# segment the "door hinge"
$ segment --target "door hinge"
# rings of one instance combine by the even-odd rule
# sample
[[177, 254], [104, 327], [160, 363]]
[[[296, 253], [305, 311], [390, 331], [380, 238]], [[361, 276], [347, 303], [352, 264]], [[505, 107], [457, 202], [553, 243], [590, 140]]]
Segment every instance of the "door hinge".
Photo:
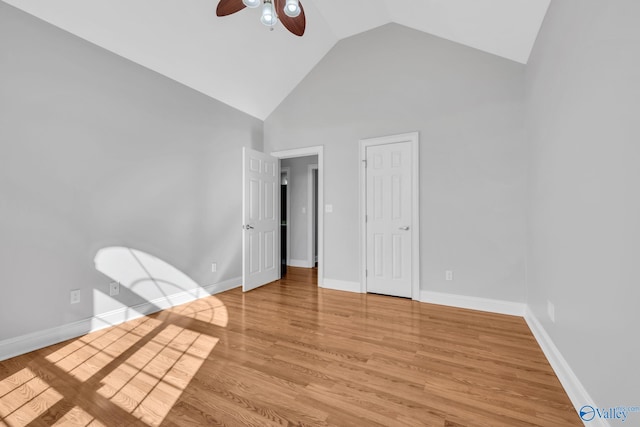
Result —
[[367, 160], [365, 159], [361, 161], [363, 162], [365, 168], [367, 168]]
[[369, 270], [365, 269], [365, 277], [368, 277], [368, 271]]
[[365, 214], [365, 222], [368, 222], [368, 215]]

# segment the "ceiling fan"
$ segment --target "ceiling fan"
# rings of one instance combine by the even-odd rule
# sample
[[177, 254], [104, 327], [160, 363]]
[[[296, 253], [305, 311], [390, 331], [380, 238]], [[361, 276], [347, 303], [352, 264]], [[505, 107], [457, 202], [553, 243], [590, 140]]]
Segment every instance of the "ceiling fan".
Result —
[[262, 4], [262, 11], [261, 22], [267, 26], [273, 28], [279, 20], [290, 32], [298, 36], [303, 36], [306, 26], [306, 20], [304, 10], [299, 0], [220, 0], [216, 12], [217, 16], [226, 16], [238, 12], [246, 7], [253, 8], [257, 8]]

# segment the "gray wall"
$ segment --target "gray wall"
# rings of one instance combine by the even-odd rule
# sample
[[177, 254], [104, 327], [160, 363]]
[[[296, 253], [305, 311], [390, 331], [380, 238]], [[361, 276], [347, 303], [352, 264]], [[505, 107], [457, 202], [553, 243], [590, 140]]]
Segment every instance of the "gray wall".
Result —
[[[4, 292], [0, 301], [0, 340], [93, 316], [92, 291], [106, 292], [109, 279], [95, 270], [93, 261], [97, 251], [104, 246], [120, 245], [142, 250], [173, 264], [203, 286], [241, 276], [241, 204], [240, 183], [241, 145], [262, 149], [262, 122], [84, 41], [0, 2], [0, 278]], [[69, 305], [69, 290], [81, 288], [83, 301], [76, 305]], [[141, 303], [140, 298], [123, 292], [119, 298], [126, 304]], [[213, 261], [218, 262], [218, 273], [210, 273]]]
[[[325, 203], [333, 205], [333, 213], [325, 214], [325, 278], [359, 282], [359, 210], [358, 139], [415, 131], [420, 131], [422, 289], [514, 301], [524, 301], [524, 203], [525, 171], [523, 121], [524, 89], [524, 66], [395, 24], [389, 25], [340, 41], [265, 122], [265, 150], [270, 151], [317, 145], [325, 145]], [[454, 270], [455, 281], [445, 282], [445, 270]]]
[[[640, 93], [638, 74], [640, 67], [640, 3], [636, 0], [554, 0], [551, 5], [527, 69], [527, 124], [530, 143], [529, 235], [527, 247], [528, 259], [528, 303], [576, 374], [595, 400], [598, 405], [637, 405], [640, 400], [640, 371], [637, 366], [640, 342], [637, 338], [640, 322], [638, 272], [640, 249], [640, 125], [638, 120]], [[547, 315], [547, 300], [555, 304], [555, 324]]]
[[[317, 156], [308, 156], [299, 158], [283, 159], [281, 162], [281, 167], [290, 167], [289, 183], [290, 187], [290, 203], [291, 217], [289, 221], [290, 233], [290, 246], [288, 250], [290, 259], [310, 262], [311, 258], [308, 245], [308, 225], [311, 220], [311, 213], [308, 204], [308, 166], [314, 164], [318, 165], [318, 160]], [[302, 211], [304, 206], [306, 214]]]

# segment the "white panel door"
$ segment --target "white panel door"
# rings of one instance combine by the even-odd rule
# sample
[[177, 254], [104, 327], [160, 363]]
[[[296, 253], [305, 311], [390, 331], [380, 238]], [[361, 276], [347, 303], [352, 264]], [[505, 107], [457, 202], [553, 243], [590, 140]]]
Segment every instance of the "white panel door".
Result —
[[254, 150], [243, 147], [243, 292], [248, 291], [278, 279], [279, 271], [279, 195], [279, 164], [276, 158]]
[[412, 204], [412, 150], [410, 142], [395, 143], [371, 146], [366, 148], [366, 292], [411, 298], [412, 296]]

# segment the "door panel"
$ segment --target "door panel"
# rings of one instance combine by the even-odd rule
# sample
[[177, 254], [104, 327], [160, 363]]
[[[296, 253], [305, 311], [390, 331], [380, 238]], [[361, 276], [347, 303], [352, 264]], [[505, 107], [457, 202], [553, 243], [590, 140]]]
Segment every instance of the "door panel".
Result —
[[265, 254], [264, 262], [264, 266], [266, 270], [271, 270], [275, 268], [275, 257], [271, 256], [275, 251], [275, 231], [269, 231], [264, 233], [264, 241], [265, 245], [263, 254]]
[[407, 142], [371, 146], [366, 148], [367, 167], [366, 172], [366, 234], [367, 268], [366, 287], [368, 292], [404, 297], [412, 297], [412, 226], [411, 222], [412, 208], [412, 171], [411, 144]]
[[243, 155], [243, 291], [248, 291], [278, 279], [278, 236], [277, 232], [279, 225], [277, 220], [278, 194], [276, 188], [279, 183], [279, 166], [277, 158], [244, 147]]

